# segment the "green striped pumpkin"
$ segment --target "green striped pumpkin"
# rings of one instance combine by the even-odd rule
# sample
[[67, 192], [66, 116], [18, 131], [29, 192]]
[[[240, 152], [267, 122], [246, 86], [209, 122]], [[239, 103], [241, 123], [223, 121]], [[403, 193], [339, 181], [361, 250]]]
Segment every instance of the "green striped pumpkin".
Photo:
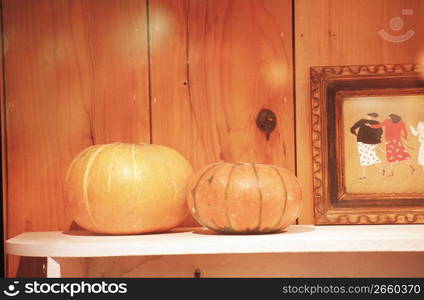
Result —
[[218, 162], [204, 167], [194, 174], [188, 186], [187, 195], [188, 206], [193, 217], [203, 226], [211, 230], [222, 233], [267, 233], [280, 231], [293, 223], [299, 217], [301, 202], [301, 189], [296, 177], [288, 170], [278, 166], [272, 165], [235, 162], [235, 163]]

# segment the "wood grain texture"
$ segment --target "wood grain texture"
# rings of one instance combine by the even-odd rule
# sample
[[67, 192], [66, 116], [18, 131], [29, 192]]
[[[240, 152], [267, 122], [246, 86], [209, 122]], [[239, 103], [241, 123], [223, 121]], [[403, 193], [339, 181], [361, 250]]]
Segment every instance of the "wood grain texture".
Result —
[[[273, 163], [294, 170], [294, 149], [289, 146], [293, 144], [293, 122], [291, 40], [291, 1], [191, 1], [188, 13], [188, 48], [190, 101], [192, 105], [192, 114], [196, 117], [199, 130], [199, 149], [204, 149], [211, 154], [207, 159], [237, 160], [264, 163]], [[268, 140], [263, 132], [256, 127], [256, 116], [262, 108], [270, 108], [277, 116], [277, 127]]]
[[[76, 45], [72, 42], [67, 2], [59, 1], [3, 1], [4, 33], [7, 42], [7, 51], [5, 55], [6, 72], [7, 138], [9, 184], [8, 189], [8, 238], [24, 231], [59, 229], [65, 228], [70, 221], [62, 200], [62, 180], [65, 170], [73, 155], [92, 142], [88, 117], [86, 111], [86, 104], [81, 96], [85, 80], [79, 76], [86, 70], [79, 70], [75, 56], [69, 54], [75, 52]], [[18, 268], [19, 259], [11, 259], [8, 274], [12, 276], [23, 273]]]
[[133, 256], [101, 258], [88, 258], [83, 261], [84, 268], [74, 259], [65, 258], [60, 260], [62, 277], [89, 277], [130, 278], [151, 277], [156, 278], [195, 277], [196, 271], [200, 272], [200, 277], [211, 278], [238, 278], [242, 277], [253, 278], [269, 278], [273, 277], [280, 278], [324, 278], [329, 278], [392, 277], [396, 278], [405, 277], [423, 277], [424, 258], [421, 252], [379, 253], [374, 252], [356, 253], [346, 253], [280, 253], [200, 255], [182, 255], [148, 256], [139, 257]]
[[[297, 0], [295, 4], [295, 58], [296, 102], [297, 174], [302, 184], [306, 201], [299, 222], [305, 224], [312, 224], [314, 220], [313, 210], [312, 175], [311, 113], [309, 77], [309, 67], [315, 66], [411, 63], [418, 61], [420, 54], [424, 52], [424, 2], [417, 0], [377, 0], [373, 1], [359, 0], [345, 0], [341, 1], [333, 0]], [[377, 32], [382, 29], [393, 35], [401, 35], [412, 29], [415, 35], [410, 39], [401, 43], [394, 43], [383, 39]], [[403, 28], [397, 31], [390, 28], [390, 20], [396, 17], [403, 19]], [[402, 15], [402, 9], [414, 10], [412, 15]]]
[[[152, 125], [152, 142], [170, 146], [181, 152], [192, 164], [195, 169], [216, 161], [232, 161], [236, 160], [261, 163], [272, 163], [294, 170], [294, 123], [292, 78], [291, 1], [270, 0], [264, 1], [171, 1], [155, 0], [150, 2]], [[257, 114], [263, 108], [270, 108], [277, 116], [277, 127], [267, 140], [265, 134], [255, 125]]]
[[[188, 20], [187, 16], [189, 4], [188, 0], [174, 1], [164, 0], [149, 1], [149, 36], [150, 58], [150, 74], [152, 118], [152, 143], [166, 145], [180, 152], [194, 167], [201, 164], [205, 161], [203, 148], [195, 151], [199, 144], [192, 144], [199, 133], [197, 127], [193, 126], [193, 117], [188, 86], [188, 61], [187, 40]], [[193, 226], [198, 224], [190, 214], [182, 226]]]
[[[71, 160], [80, 151], [91, 144], [113, 141], [149, 141], [147, 75], [143, 70], [147, 69], [146, 14], [144, 1], [74, 1], [60, 0], [22, 1], [4, 0], [3, 4], [4, 34], [8, 49], [5, 55], [7, 139], [7, 163], [9, 180], [8, 191], [8, 238], [24, 231], [66, 229], [72, 221], [63, 201], [63, 183], [65, 174]], [[10, 259], [8, 276], [25, 276], [24, 268], [32, 269], [25, 263], [19, 265], [19, 259]]]
[[[89, 66], [87, 72], [89, 87], [85, 90], [90, 101], [90, 117], [94, 144], [117, 142], [150, 142], [148, 72], [147, 21], [146, 0], [81, 0], [81, 15], [73, 18], [77, 22], [82, 22], [81, 42], [83, 42], [85, 59], [81, 61]], [[77, 2], [70, 0], [71, 4], [77, 6]]]
[[[3, 62], [3, 54], [4, 50], [3, 33], [0, 40], [0, 50], [2, 56], [0, 60], [0, 111], [1, 133], [1, 152], [2, 166], [1, 175], [2, 191], [1, 189], [2, 197], [2, 222], [2, 235], [3, 241], [6, 241], [7, 237], [7, 230], [8, 226], [7, 221], [7, 209], [8, 205], [7, 194], [7, 157], [6, 134], [6, 114], [4, 94], [4, 85]], [[6, 274], [7, 266], [8, 262], [5, 254], [2, 258], [3, 262], [3, 273], [1, 274]], [[3, 32], [3, 22], [1, 14], [0, 17], [1, 31]], [[2, 248], [2, 253], [4, 253], [4, 242]]]
[[[278, 164], [294, 171], [296, 149], [298, 176], [303, 186], [305, 203], [300, 222], [313, 224], [312, 189], [312, 166], [310, 128], [309, 69], [313, 65], [397, 63], [415, 62], [424, 51], [423, 42], [424, 2], [419, 0], [295, 0], [296, 108], [297, 146], [294, 150], [293, 94], [292, 81], [292, 29], [291, 1], [285, 0], [212, 0], [149, 0], [150, 75], [148, 69], [146, 2], [141, 0], [36, 0], [3, 0], [5, 50], [6, 92], [3, 115], [7, 126], [7, 161], [9, 181], [7, 194], [8, 238], [23, 231], [64, 229], [71, 221], [61, 199], [63, 175], [71, 159], [83, 148], [93, 143], [149, 141], [149, 105], [151, 105], [152, 142], [173, 147], [184, 155], [196, 169], [208, 163], [220, 160], [236, 160]], [[263, 108], [269, 108], [277, 114], [277, 127], [268, 139], [255, 125], [256, 115]], [[416, 34], [405, 43], [391, 43], [377, 35], [380, 29], [397, 36], [412, 28]], [[405, 27], [398, 31], [390, 30], [389, 21], [394, 17], [401, 17]], [[9, 276], [16, 274], [17, 264], [17, 260], [10, 266]], [[401, 9], [414, 9], [414, 15], [401, 15]], [[149, 75], [151, 90], [151, 104], [148, 100]]]

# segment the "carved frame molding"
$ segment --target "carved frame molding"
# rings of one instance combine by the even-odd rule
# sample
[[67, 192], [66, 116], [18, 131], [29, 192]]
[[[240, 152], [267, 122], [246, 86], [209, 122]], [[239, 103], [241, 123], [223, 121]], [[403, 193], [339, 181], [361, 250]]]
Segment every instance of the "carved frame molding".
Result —
[[[361, 205], [361, 200], [348, 200], [352, 202], [347, 206], [331, 198], [329, 185], [331, 180], [328, 169], [330, 164], [334, 164], [333, 158], [329, 154], [329, 144], [327, 131], [329, 118], [333, 117], [328, 115], [328, 107], [330, 90], [344, 85], [344, 89], [351, 90], [360, 89], [365, 90], [378, 88], [382, 89], [387, 88], [393, 89], [405, 87], [412, 88], [424, 88], [424, 67], [417, 64], [380, 64], [378, 65], [328, 66], [310, 67], [311, 124], [313, 172], [312, 174], [313, 188], [314, 214], [316, 224], [384, 224], [407, 223], [424, 223], [424, 194], [421, 199], [409, 200], [414, 202], [410, 205], [399, 205], [400, 201], [409, 197], [402, 194], [392, 196], [398, 199], [395, 206], [390, 204], [387, 199], [375, 199], [377, 206]], [[329, 141], [333, 143], [337, 141]]]

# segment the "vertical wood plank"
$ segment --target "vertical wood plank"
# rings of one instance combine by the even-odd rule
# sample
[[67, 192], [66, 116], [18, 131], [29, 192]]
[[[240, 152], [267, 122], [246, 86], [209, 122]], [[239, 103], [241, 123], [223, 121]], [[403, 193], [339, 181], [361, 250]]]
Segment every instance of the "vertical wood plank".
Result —
[[[294, 138], [292, 81], [291, 1], [280, 1], [267, 0], [263, 1], [190, 1], [188, 42], [190, 80], [189, 87], [191, 96], [189, 100], [193, 106], [193, 113], [201, 125], [196, 127], [201, 128], [200, 137], [204, 150], [214, 153], [214, 159], [251, 161], [262, 163], [273, 163], [294, 170]], [[277, 127], [268, 141], [265, 134], [257, 128], [256, 121], [257, 114], [263, 108], [271, 109], [277, 115]], [[207, 140], [208, 132], [211, 137]]]
[[[189, 0], [181, 0], [173, 1], [167, 0], [149, 0], [149, 7], [150, 52], [151, 70], [150, 76], [151, 80], [152, 130], [152, 142], [169, 146], [181, 152], [192, 164], [197, 159], [191, 156], [195, 147], [192, 143], [193, 137], [198, 133], [198, 129], [194, 127], [192, 121], [193, 117], [189, 100], [188, 78], [187, 35], [188, 13]], [[199, 159], [203, 160], [203, 152], [199, 151]]]
[[[7, 42], [7, 50], [5, 55], [7, 138], [7, 162], [9, 175], [8, 196], [8, 237], [12, 237], [24, 231], [63, 229], [72, 221], [66, 211], [62, 197], [62, 179], [69, 162], [78, 151], [92, 143], [89, 123], [87, 115], [87, 106], [89, 99], [85, 98], [83, 92], [86, 80], [84, 76], [86, 70], [80, 64], [75, 54], [79, 45], [75, 43], [72, 38], [69, 2], [65, 1], [3, 1], [4, 35]], [[10, 259], [9, 276], [26, 273], [18, 269], [19, 259]]]
[[[248, 1], [244, 0], [228, 1], [179, 1], [151, 0], [150, 4], [152, 125], [152, 142], [170, 146], [181, 152], [193, 165], [196, 170], [205, 164], [221, 160], [229, 161], [236, 160], [278, 164], [294, 171], [294, 124], [292, 74], [291, 1], [282, 0]], [[277, 115], [277, 126], [268, 141], [265, 134], [256, 127], [256, 119], [258, 112], [264, 108], [270, 109]]]
[[89, 67], [90, 80], [91, 84], [89, 97], [91, 102], [90, 113], [93, 138], [95, 144], [115, 142], [150, 142], [149, 98], [148, 79], [148, 62], [146, 0], [83, 0], [82, 5], [82, 19], [84, 31], [84, 40]]
[[[7, 42], [7, 52], [5, 56], [7, 139], [7, 165], [9, 178], [8, 193], [8, 238], [25, 231], [65, 230], [72, 221], [63, 200], [63, 179], [70, 162], [77, 153], [91, 144], [115, 141], [132, 142], [146, 141], [150, 140], [147, 69], [146, 1], [126, 1], [110, 0], [104, 1], [36, 0], [5, 0], [3, 4], [4, 24], [4, 35]], [[11, 258], [8, 275], [14, 277], [17, 273], [25, 277], [25, 264], [20, 264], [18, 259]]]
[[[310, 224], [314, 223], [313, 214], [312, 173], [312, 153], [310, 132], [311, 128], [310, 103], [309, 68], [313, 66], [326, 65], [337, 65], [411, 63], [418, 62], [420, 53], [424, 53], [424, 2], [419, 0], [345, 0], [341, 1], [329, 0], [297, 0], [295, 4], [295, 37], [296, 93], [297, 171], [303, 187], [305, 200], [303, 211], [299, 221], [304, 224]], [[394, 43], [382, 38], [377, 32], [382, 29], [393, 35], [403, 35], [409, 30], [414, 30], [414, 36], [410, 39], [401, 43]], [[390, 20], [396, 17], [401, 18], [403, 22], [403, 28], [396, 31], [390, 27]], [[413, 14], [402, 14], [403, 9], [413, 10]]]
[[[3, 17], [1, 13], [0, 18], [0, 31], [1, 29], [0, 46], [1, 55], [0, 64], [0, 111], [1, 133], [1, 152], [2, 166], [1, 175], [2, 191], [1, 189], [2, 197], [2, 206], [3, 210], [2, 218], [3, 222], [1, 227], [2, 229], [2, 233], [3, 241], [5, 241], [7, 237], [7, 230], [8, 226], [7, 221], [7, 167], [6, 160], [7, 162], [6, 149], [6, 127], [4, 90], [3, 57], [4, 50], [3, 35]], [[7, 264], [8, 264], [6, 255], [3, 255], [3, 270], [3, 274], [7, 274]], [[1, 247], [2, 247], [2, 253], [4, 253], [4, 242]], [[0, 6], [2, 6], [1, 2]]]
[[[200, 144], [190, 145], [199, 133], [198, 128], [193, 125], [192, 105], [189, 100], [188, 61], [188, 42], [187, 37], [189, 0], [172, 1], [168, 0], [149, 0], [149, 27], [150, 65], [152, 120], [152, 142], [169, 146], [180, 152], [195, 168], [206, 160], [204, 157], [203, 148], [195, 149]], [[198, 224], [190, 214], [181, 226], [194, 226]], [[193, 154], [196, 149], [197, 155]]]

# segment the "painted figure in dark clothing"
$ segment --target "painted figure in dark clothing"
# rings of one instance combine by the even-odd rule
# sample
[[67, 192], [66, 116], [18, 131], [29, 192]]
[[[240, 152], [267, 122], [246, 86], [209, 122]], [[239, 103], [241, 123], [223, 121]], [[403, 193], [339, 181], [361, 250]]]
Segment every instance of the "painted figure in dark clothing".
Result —
[[374, 125], [378, 125], [380, 123], [375, 119], [378, 117], [378, 113], [372, 112], [367, 114], [367, 118], [362, 119], [358, 121], [352, 126], [350, 130], [352, 134], [356, 135], [357, 139], [357, 147], [359, 155], [360, 163], [362, 170], [362, 175], [359, 179], [366, 179], [366, 167], [374, 165], [378, 167], [384, 176], [384, 169], [380, 165], [381, 161], [376, 152], [377, 148], [381, 142], [381, 138], [383, 131], [381, 128], [373, 128], [366, 124]]

